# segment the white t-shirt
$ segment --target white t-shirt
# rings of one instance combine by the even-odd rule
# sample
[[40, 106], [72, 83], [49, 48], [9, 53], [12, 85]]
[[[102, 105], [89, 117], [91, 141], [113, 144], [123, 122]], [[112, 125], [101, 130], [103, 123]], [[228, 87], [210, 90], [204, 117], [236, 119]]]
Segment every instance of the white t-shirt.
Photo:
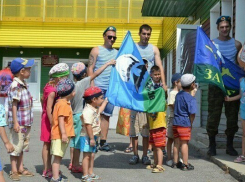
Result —
[[84, 108], [82, 116], [82, 124], [83, 126], [81, 132], [81, 136], [88, 136], [86, 129], [85, 124], [89, 124], [92, 125], [93, 135], [99, 136], [101, 130], [100, 125], [101, 121], [100, 120], [100, 114], [97, 109], [90, 105], [91, 104], [86, 104], [86, 106]]
[[[169, 95], [168, 100], [168, 105], [174, 105], [175, 101], [175, 98], [178, 92], [179, 91], [172, 90]], [[170, 117], [174, 117], [174, 109], [170, 107], [169, 106], [170, 112]]]

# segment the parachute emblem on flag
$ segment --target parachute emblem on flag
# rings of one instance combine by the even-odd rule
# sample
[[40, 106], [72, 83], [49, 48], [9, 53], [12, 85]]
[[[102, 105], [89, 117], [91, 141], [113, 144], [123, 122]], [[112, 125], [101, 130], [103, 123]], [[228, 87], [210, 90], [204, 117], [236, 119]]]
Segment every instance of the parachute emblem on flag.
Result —
[[135, 65], [136, 64], [141, 62], [136, 57], [131, 54], [123, 54], [117, 58], [116, 70], [117, 70], [119, 74], [121, 79], [125, 82], [128, 82], [130, 79], [130, 72], [133, 72], [133, 78], [131, 78], [134, 83], [136, 90], [138, 91], [141, 85], [141, 83], [147, 70], [145, 66], [146, 65], [138, 65], [137, 67], [133, 68]]

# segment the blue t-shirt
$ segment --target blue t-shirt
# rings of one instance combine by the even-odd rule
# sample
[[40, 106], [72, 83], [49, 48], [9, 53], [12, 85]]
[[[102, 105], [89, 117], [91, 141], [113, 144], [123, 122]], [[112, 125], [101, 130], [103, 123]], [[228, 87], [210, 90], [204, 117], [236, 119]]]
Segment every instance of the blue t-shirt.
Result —
[[189, 115], [197, 113], [196, 112], [196, 99], [188, 93], [184, 91], [180, 91], [176, 96], [174, 110], [174, 118], [173, 125], [175, 125], [185, 127], [190, 127], [191, 125], [189, 117]]
[[7, 125], [5, 115], [5, 108], [1, 103], [0, 106], [0, 127], [8, 126]]

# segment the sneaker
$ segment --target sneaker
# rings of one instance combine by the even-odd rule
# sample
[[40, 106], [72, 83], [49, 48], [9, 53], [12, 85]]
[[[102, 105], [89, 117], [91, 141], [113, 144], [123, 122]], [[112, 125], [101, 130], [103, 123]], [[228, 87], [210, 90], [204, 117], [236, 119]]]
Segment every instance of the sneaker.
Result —
[[99, 147], [99, 150], [103, 151], [107, 151], [107, 152], [111, 150], [111, 147], [108, 145], [110, 144], [104, 143], [104, 145]]
[[173, 163], [173, 161], [172, 160], [168, 160], [166, 163], [166, 165], [171, 167]]
[[137, 155], [136, 155], [132, 156], [133, 157], [129, 160], [129, 164], [133, 164], [132, 165], [139, 163], [139, 156]]
[[145, 165], [150, 165], [151, 163], [151, 161], [148, 156], [142, 156], [142, 163]]
[[55, 179], [52, 177], [50, 181], [51, 182], [69, 182], [69, 180], [61, 177], [57, 179]]
[[85, 175], [87, 176], [82, 176], [81, 181], [82, 182], [93, 182], [93, 181], [89, 175]]

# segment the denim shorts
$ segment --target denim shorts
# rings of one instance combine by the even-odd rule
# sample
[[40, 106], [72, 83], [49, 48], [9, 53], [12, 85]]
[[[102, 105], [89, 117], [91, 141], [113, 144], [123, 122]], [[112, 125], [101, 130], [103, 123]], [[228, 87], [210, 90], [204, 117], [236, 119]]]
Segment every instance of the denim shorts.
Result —
[[[96, 153], [96, 147], [98, 146], [91, 147], [90, 144], [90, 140], [89, 136], [81, 136], [80, 139], [81, 145], [79, 146], [81, 146], [80, 150], [81, 152], [85, 152]], [[94, 136], [95, 143], [97, 141], [98, 137], [99, 136]]]
[[[112, 116], [114, 108], [114, 104], [113, 106], [112, 104], [108, 102], [104, 110], [101, 114], [103, 114], [107, 116]], [[102, 91], [104, 95], [104, 98], [106, 94], [106, 90], [102, 90]]]

